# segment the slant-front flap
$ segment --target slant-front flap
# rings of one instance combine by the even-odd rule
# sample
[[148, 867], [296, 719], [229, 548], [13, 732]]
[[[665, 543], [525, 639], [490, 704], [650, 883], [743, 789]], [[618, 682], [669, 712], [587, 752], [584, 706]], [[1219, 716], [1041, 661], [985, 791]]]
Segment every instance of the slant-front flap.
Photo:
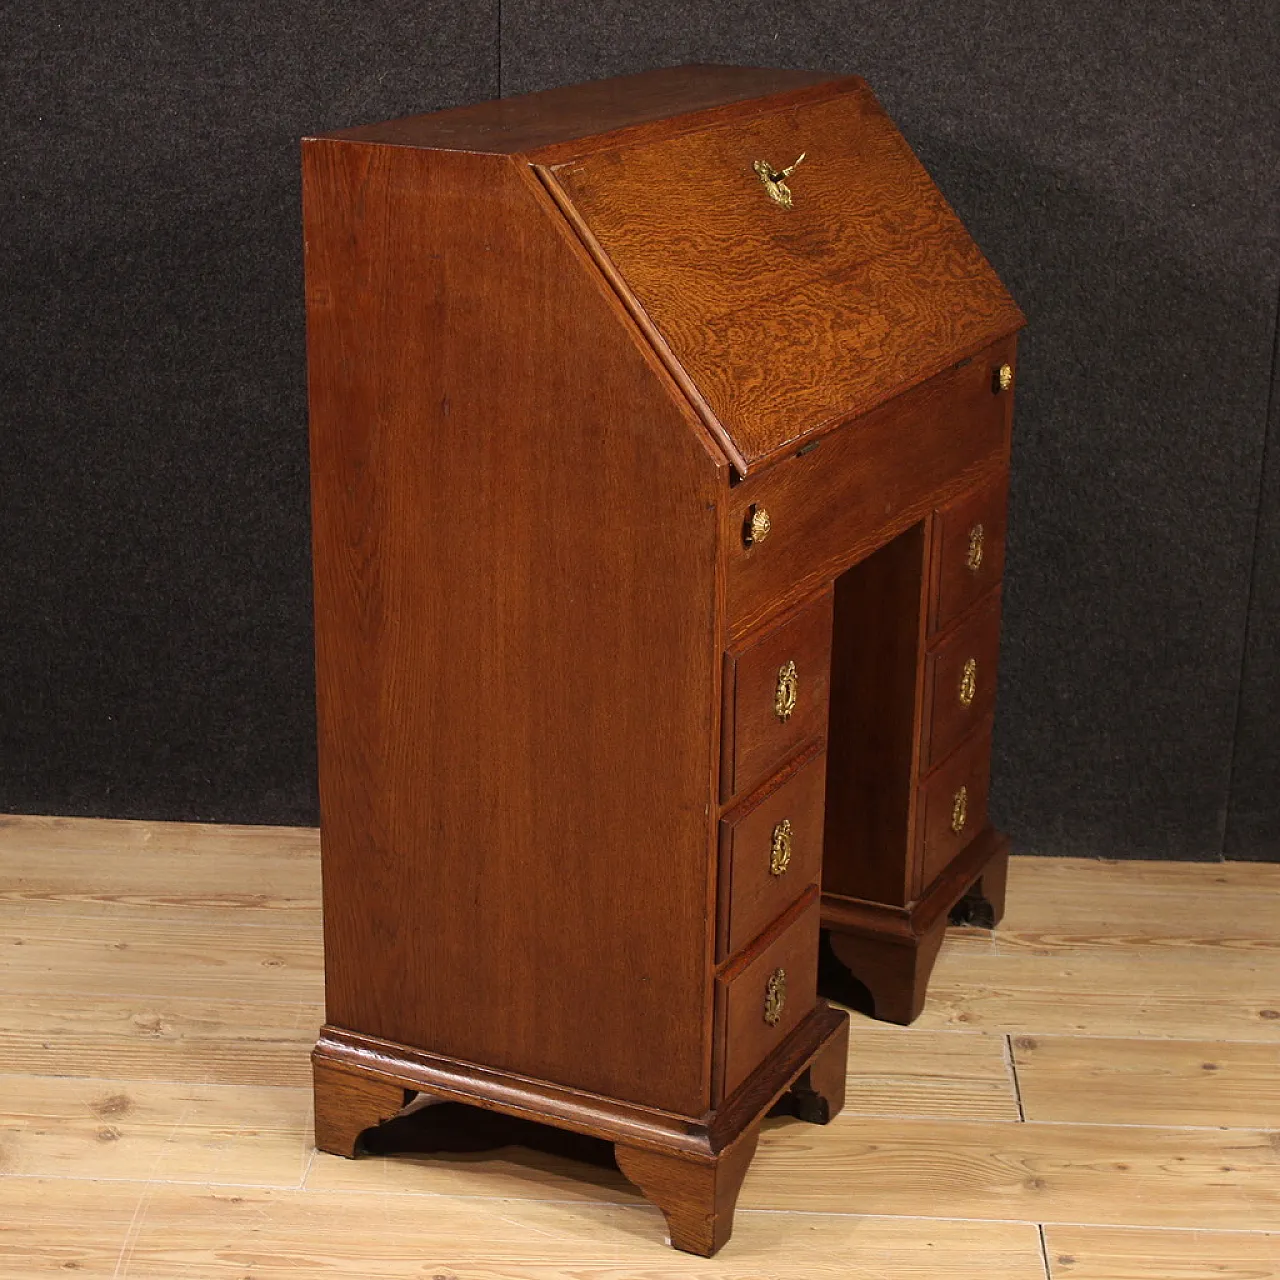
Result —
[[853, 79], [848, 90], [824, 101], [741, 115], [726, 123], [602, 151], [553, 166], [544, 175], [597, 254], [742, 472], [869, 408], [1021, 326], [1021, 313], [868, 87]]

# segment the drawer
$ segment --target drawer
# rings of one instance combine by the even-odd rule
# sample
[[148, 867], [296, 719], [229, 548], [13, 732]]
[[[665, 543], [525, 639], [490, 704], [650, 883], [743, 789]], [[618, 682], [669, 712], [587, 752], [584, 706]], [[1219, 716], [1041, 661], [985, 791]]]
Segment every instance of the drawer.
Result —
[[809, 753], [797, 767], [763, 789], [720, 821], [720, 923], [717, 954], [723, 958], [744, 948], [820, 877], [823, 841], [826, 756], [821, 750]]
[[[992, 392], [995, 370], [1014, 358], [1014, 341], [1007, 340], [899, 395], [878, 408], [851, 421], [796, 455], [747, 477], [732, 489], [728, 505], [726, 602], [731, 629], [736, 634], [751, 627], [790, 593], [813, 592], [957, 495], [970, 492], [976, 483], [1003, 470], [1009, 439], [1009, 394]], [[987, 585], [998, 580], [995, 518], [984, 513], [990, 561], [980, 580]], [[752, 517], [764, 512], [769, 524], [763, 539], [751, 535]], [[1003, 548], [1002, 518], [998, 541]]]
[[930, 595], [929, 628], [931, 633], [942, 629], [1001, 581], [1004, 568], [1007, 494], [1007, 476], [1002, 476], [999, 481], [964, 496], [939, 510], [935, 518], [932, 557], [933, 583]]
[[723, 800], [746, 791], [772, 773], [805, 742], [825, 735], [828, 712], [833, 606], [830, 590], [815, 601], [786, 616], [781, 622], [743, 641], [726, 654], [722, 735], [721, 788]]
[[919, 896], [986, 825], [990, 772], [991, 722], [989, 717], [977, 735], [967, 741], [923, 782], [918, 798], [916, 824], [920, 874], [915, 896]]
[[991, 714], [994, 705], [1000, 630], [1000, 594], [998, 589], [978, 606], [978, 610], [953, 632], [943, 637], [926, 658], [925, 695], [921, 752], [922, 768], [927, 769], [943, 759], [978, 725]]
[[816, 994], [820, 896], [814, 888], [777, 926], [761, 947], [740, 957], [717, 978], [717, 1002], [722, 1018], [721, 1060], [723, 1075], [719, 1099], [727, 1098], [786, 1037], [815, 1006]]

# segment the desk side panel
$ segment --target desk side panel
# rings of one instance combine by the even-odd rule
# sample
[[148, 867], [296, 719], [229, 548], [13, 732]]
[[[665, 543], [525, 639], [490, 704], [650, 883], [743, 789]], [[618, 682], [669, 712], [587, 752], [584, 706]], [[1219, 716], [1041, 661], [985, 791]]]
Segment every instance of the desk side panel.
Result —
[[718, 732], [717, 505], [727, 473], [537, 181], [513, 159], [319, 140], [303, 147], [327, 1002], [330, 1023], [433, 1052], [683, 1114], [699, 1115], [709, 1104], [715, 739]]

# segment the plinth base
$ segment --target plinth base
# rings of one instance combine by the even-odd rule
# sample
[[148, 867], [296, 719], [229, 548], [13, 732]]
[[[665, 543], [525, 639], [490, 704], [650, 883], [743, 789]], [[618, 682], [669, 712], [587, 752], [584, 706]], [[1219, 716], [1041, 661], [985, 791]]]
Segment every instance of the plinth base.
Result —
[[874, 1018], [904, 1025], [913, 1022], [924, 1006], [928, 982], [950, 918], [954, 922], [994, 928], [1003, 916], [1009, 849], [1007, 838], [990, 827], [966, 848], [918, 901], [905, 908], [827, 894], [822, 898], [823, 964], [820, 968], [820, 988], [833, 997], [838, 983], [832, 981], [832, 959], [868, 991]]
[[441, 1057], [373, 1037], [326, 1025], [313, 1053], [316, 1143], [319, 1150], [351, 1158], [358, 1153], [361, 1133], [395, 1116], [417, 1095], [465, 1103], [612, 1141], [619, 1170], [665, 1215], [674, 1248], [710, 1257], [730, 1238], [738, 1193], [756, 1147], [761, 1120], [776, 1107], [811, 1123], [827, 1123], [843, 1106], [848, 1032], [848, 1013], [821, 1003], [718, 1109], [698, 1118], [685, 1117]]

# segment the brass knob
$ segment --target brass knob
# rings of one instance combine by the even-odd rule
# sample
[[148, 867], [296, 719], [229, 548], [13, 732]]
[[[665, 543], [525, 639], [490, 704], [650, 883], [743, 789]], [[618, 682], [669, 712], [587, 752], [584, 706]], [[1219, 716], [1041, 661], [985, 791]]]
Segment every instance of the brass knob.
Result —
[[785, 722], [790, 718], [797, 704], [798, 692], [798, 679], [795, 661], [788, 661], [779, 669], [775, 694], [775, 714], [780, 721]]
[[1011, 364], [1003, 363], [996, 372], [993, 381], [993, 389], [998, 393], [1008, 391], [1013, 383], [1013, 370]]
[[957, 835], [961, 833], [967, 824], [967, 787], [962, 785], [956, 793], [953, 799], [951, 822], [951, 830]]
[[968, 549], [966, 559], [967, 568], [976, 573], [983, 563], [985, 534], [984, 528], [981, 523], [977, 523], [969, 530]]
[[765, 508], [753, 504], [749, 509], [743, 532], [743, 542], [746, 547], [750, 547], [764, 541], [768, 536], [772, 528], [770, 516]]
[[783, 819], [772, 830], [770, 860], [769, 866], [771, 875], [778, 878], [785, 873], [790, 863], [792, 853], [793, 831], [790, 819]]
[[776, 1026], [781, 1019], [786, 997], [786, 974], [784, 968], [778, 967], [770, 976], [766, 983], [763, 1015], [765, 1023], [770, 1026]]
[[976, 695], [976, 682], [977, 664], [975, 659], [971, 657], [964, 663], [959, 688], [959, 697], [961, 704], [967, 707], [971, 705]]

